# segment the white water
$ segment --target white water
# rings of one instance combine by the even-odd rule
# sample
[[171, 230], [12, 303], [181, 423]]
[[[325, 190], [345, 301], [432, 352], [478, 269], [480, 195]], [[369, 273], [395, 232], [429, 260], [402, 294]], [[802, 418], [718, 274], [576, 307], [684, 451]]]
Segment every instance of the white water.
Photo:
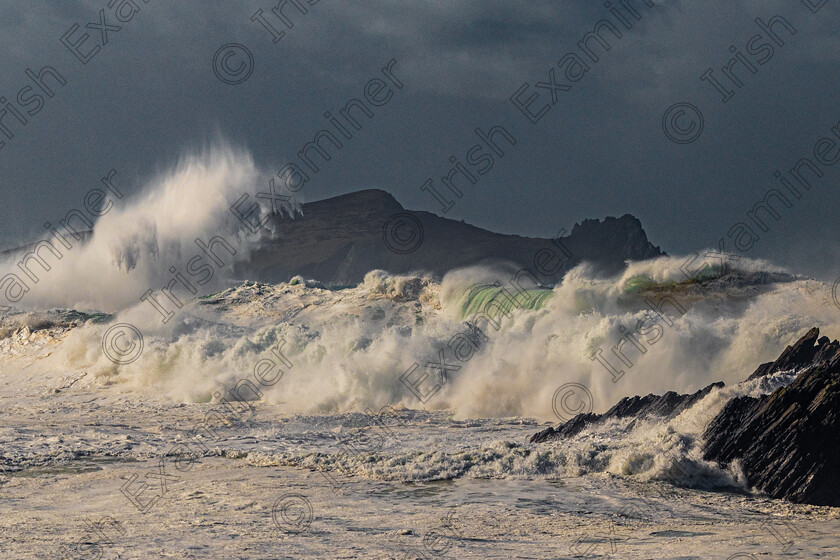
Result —
[[[21, 254], [0, 263], [0, 277], [4, 278], [0, 292], [0, 305], [18, 310], [55, 308], [90, 309], [112, 312], [126, 309], [136, 304], [148, 289], [158, 290], [166, 285], [173, 275], [169, 270], [173, 265], [181, 274], [191, 257], [204, 254], [194, 241], [199, 238], [206, 243], [214, 236], [222, 236], [234, 249], [237, 255], [230, 255], [223, 249], [217, 250], [224, 264], [203, 288], [204, 292], [229, 285], [232, 264], [247, 257], [247, 248], [259, 239], [243, 227], [230, 208], [244, 193], [250, 197], [240, 208], [243, 212], [254, 203], [256, 193], [269, 191], [265, 178], [271, 174], [258, 169], [248, 153], [222, 143], [201, 153], [182, 157], [171, 169], [152, 178], [138, 189], [114, 179], [124, 198], [108, 195], [112, 206], [95, 224], [92, 237], [87, 243], [76, 242], [70, 230], [84, 231], [84, 225], [77, 219], [69, 219], [70, 229], [56, 225], [57, 231], [71, 247], [67, 248], [46, 231], [41, 238], [49, 242], [58, 250], [60, 259], [46, 247], [38, 252], [51, 269], [45, 270], [33, 260], [26, 265], [36, 281], [18, 267]], [[287, 218], [300, 209], [292, 200], [277, 203], [278, 209]], [[26, 292], [17, 300], [18, 285], [11, 286], [12, 274], [25, 286]], [[251, 219], [264, 217], [264, 213]]]
[[[164, 326], [159, 313], [139, 297], [148, 289], [159, 290], [190, 257], [200, 253], [193, 239], [222, 235], [238, 250], [201, 290], [202, 295], [231, 284], [230, 268], [235, 259], [247, 258], [248, 236], [228, 208], [242, 194], [265, 190], [261, 174], [248, 154], [224, 145], [181, 160], [171, 171], [158, 175], [136, 196], [128, 196], [98, 222], [89, 243], [76, 246], [39, 279], [14, 307], [23, 310], [59, 308], [117, 312], [116, 322], [133, 323], [147, 337], [144, 355], [131, 365], [116, 367], [100, 351], [100, 338], [107, 325], [90, 325], [75, 330], [53, 359], [66, 369], [95, 368], [111, 382], [125, 384], [133, 390], [152, 390], [182, 401], [205, 401], [222, 385], [249, 374], [271, 346], [284, 337], [294, 368], [280, 383], [264, 392], [266, 401], [284, 403], [289, 413], [355, 411], [392, 404], [419, 405], [398, 379], [415, 361], [422, 366], [437, 357], [444, 344], [464, 328], [453, 301], [475, 283], [498, 281], [505, 285], [512, 276], [501, 270], [474, 268], [450, 273], [440, 285], [421, 278], [395, 278], [380, 272], [370, 274], [362, 286], [345, 291], [328, 291], [313, 286], [241, 287], [225, 296], [231, 305], [221, 314], [212, 306], [191, 303]], [[673, 324], [647, 322], [646, 334], [637, 333], [646, 354], [625, 343], [625, 355], [633, 364], [616, 383], [604, 367], [589, 357], [599, 348], [615, 367], [621, 365], [609, 349], [621, 339], [620, 325], [633, 330], [648, 310], [641, 298], [625, 292], [626, 281], [641, 275], [657, 282], [686, 280], [679, 268], [685, 258], [665, 258], [632, 264], [620, 278], [597, 279], [582, 265], [567, 275], [545, 307], [536, 311], [517, 311], [496, 330], [484, 322], [480, 325], [490, 339], [453, 373], [428, 406], [454, 410], [459, 417], [526, 416], [551, 419], [554, 390], [568, 382], [587, 386], [593, 397], [592, 409], [602, 412], [624, 395], [694, 391], [714, 381], [736, 382], [746, 377], [760, 362], [771, 359], [812, 325], [827, 327], [826, 334], [837, 335], [840, 311], [830, 304], [827, 286], [815, 281], [796, 281], [765, 290], [755, 287], [725, 288], [713, 293], [676, 293], [686, 312], [681, 315], [671, 306], [664, 307]], [[742, 271], [771, 270], [769, 263], [744, 259], [736, 266]], [[3, 271], [20, 273], [13, 262], [7, 262]], [[284, 207], [287, 217], [297, 205], [292, 201]], [[451, 348], [446, 348], [447, 362], [455, 360]]]
[[[569, 273], [540, 310], [517, 310], [500, 320], [500, 329], [480, 322], [485, 337], [473, 354], [459, 360], [447, 342], [466, 330], [459, 311], [465, 293], [477, 283], [508, 282], [511, 273], [486, 267], [455, 271], [438, 283], [424, 277], [397, 277], [373, 270], [359, 287], [330, 291], [313, 282], [299, 280], [274, 286], [246, 282], [208, 298], [193, 299], [164, 325], [158, 312], [138, 298], [148, 287], [158, 288], [170, 277], [169, 263], [179, 264], [197, 251], [192, 239], [224, 232], [237, 248], [237, 258], [246, 258], [249, 240], [229, 210], [232, 198], [259, 188], [260, 174], [249, 157], [228, 147], [185, 159], [98, 222], [90, 243], [75, 248], [19, 302], [18, 309], [41, 310], [56, 307], [115, 312], [114, 318], [59, 328], [54, 338], [37, 329], [44, 313], [7, 316], [5, 356], [26, 355], [25, 344], [37, 344], [18, 328], [28, 322], [35, 338], [46, 336], [51, 350], [34, 363], [7, 362], [0, 371], [8, 379], [59, 372], [89, 391], [159, 397], [174, 403], [219, 402], [245, 378], [260, 390], [259, 399], [286, 414], [343, 414], [391, 406], [451, 411], [455, 419], [521, 417], [557, 422], [555, 390], [569, 382], [585, 386], [592, 397], [591, 410], [602, 413], [622, 397], [669, 391], [693, 392], [719, 380], [734, 386], [814, 325], [831, 337], [840, 332], [840, 311], [830, 304], [828, 286], [810, 279], [767, 285], [723, 285], [702, 290], [697, 286], [678, 286], [653, 294], [654, 300], [673, 294], [685, 311], [666, 306], [667, 319], [650, 315], [642, 297], [627, 292], [627, 282], [642, 275], [656, 282], [683, 282], [682, 257], [632, 263], [619, 278], [596, 278], [584, 264]], [[520, 450], [501, 441], [486, 467], [465, 467], [456, 456], [445, 469], [433, 459], [431, 471], [477, 474], [607, 472], [655, 478], [668, 470], [675, 457], [681, 460], [695, 456], [699, 432], [732, 395], [747, 388], [718, 390], [678, 419], [626, 431], [622, 422], [580, 435], [574, 447], [556, 450], [547, 445], [546, 455], [499, 466]], [[117, 323], [130, 323], [143, 334], [143, 350], [134, 362], [115, 365], [102, 351], [103, 333]], [[399, 379], [415, 363], [437, 362], [442, 348], [446, 363], [459, 367], [443, 377], [432, 368], [422, 390], [441, 384], [440, 390], [424, 404]], [[616, 368], [621, 364], [610, 350], [623, 335], [619, 326], [634, 330], [645, 354], [625, 343], [625, 355], [633, 364], [618, 381], [591, 356], [598, 348]], [[707, 466], [685, 463], [698, 485], [705, 476], [717, 479], [711, 485], [739, 484], [739, 473], [709, 473]], [[271, 384], [259, 384], [253, 370], [267, 359], [282, 367], [282, 378]], [[769, 263], [742, 259], [737, 268], [745, 273], [772, 270]], [[231, 283], [227, 265], [201, 293]], [[636, 331], [637, 323], [646, 319], [647, 330]], [[249, 399], [256, 397], [245, 388], [239, 396]], [[421, 479], [430, 477], [422, 468], [414, 474]], [[403, 476], [389, 466], [391, 476]]]
[[[840, 328], [828, 285], [805, 279], [763, 286], [732, 282], [712, 286], [680, 285], [652, 292], [656, 300], [673, 294], [685, 311], [665, 308], [668, 318], [635, 326], [649, 315], [644, 299], [627, 288], [642, 275], [658, 283], [683, 282], [680, 257], [631, 264], [619, 278], [597, 278], [583, 265], [571, 272], [538, 310], [515, 309], [495, 327], [480, 321], [485, 340], [459, 360], [447, 342], [467, 331], [461, 311], [482, 301], [467, 295], [478, 284], [508, 283], [511, 271], [489, 267], [458, 270], [438, 282], [373, 270], [358, 287], [332, 291], [303, 278], [272, 286], [232, 279], [230, 259], [201, 290], [203, 297], [191, 300], [168, 321], [139, 297], [148, 289], [160, 290], [197, 250], [192, 239], [223, 235], [237, 251], [236, 259], [247, 258], [249, 238], [227, 208], [243, 193], [266, 192], [248, 155], [222, 147], [185, 160], [99, 220], [91, 240], [70, 250], [0, 321], [0, 519], [0, 534], [19, 535], [7, 543], [15, 558], [43, 558], [86, 535], [86, 519], [115, 518], [129, 529], [107, 553], [131, 556], [149, 543], [169, 554], [201, 552], [218, 556], [276, 556], [279, 544], [307, 557], [348, 556], [419, 557], [446, 515], [459, 519], [451, 553], [463, 558], [578, 557], [590, 544], [605, 555], [616, 542], [622, 558], [758, 558], [752, 554], [835, 554], [838, 522], [833, 512], [750, 496], [736, 461], [727, 471], [701, 459], [702, 431], [732, 396], [765, 394], [792, 381], [796, 372], [782, 372], [763, 380], [743, 381], [760, 363], [772, 359], [814, 325], [834, 339]], [[601, 413], [625, 396], [669, 391], [693, 392], [719, 380], [727, 383], [672, 420], [617, 420], [589, 427], [571, 438], [530, 445], [527, 437], [557, 421], [555, 390], [572, 382], [586, 387], [592, 410]], [[138, 513], [120, 490], [128, 479], [157, 473], [162, 461], [177, 479], [151, 516]], [[273, 503], [289, 492], [306, 497], [314, 512], [311, 529], [298, 535], [272, 523]], [[443, 378], [432, 369], [424, 387], [443, 383], [438, 393], [422, 404], [399, 379], [411, 365], [437, 361], [442, 347], [446, 363], [460, 367]], [[118, 324], [130, 324], [143, 335], [142, 350], [131, 363], [115, 364], [103, 350], [103, 335]], [[618, 380], [590, 356], [599, 348], [616, 368], [620, 363], [610, 350], [623, 335], [619, 326], [635, 332], [644, 354], [625, 343], [625, 354], [633, 363]], [[262, 393], [249, 412], [230, 395], [245, 379]], [[197, 468], [184, 472], [173, 468], [176, 444], [201, 457]], [[773, 270], [769, 263], [743, 260], [737, 266], [744, 273]], [[379, 417], [387, 430], [363, 412], [391, 405], [397, 414]], [[261, 384], [254, 369], [271, 364], [263, 373], [278, 379]], [[0, 266], [4, 274], [20, 271], [13, 260]], [[703, 489], [734, 489], [740, 493], [706, 493]], [[661, 481], [696, 490], [674, 489]]]
[[[455, 410], [459, 417], [522, 416], [553, 419], [552, 401], [556, 388], [567, 383], [583, 383], [593, 395], [593, 411], [603, 412], [623, 396], [669, 391], [692, 392], [718, 380], [731, 384], [746, 378], [761, 362], [771, 360], [812, 326], [823, 326], [826, 333], [838, 332], [834, 309], [822, 302], [824, 286], [810, 280], [779, 284], [772, 291], [741, 302], [725, 302], [720, 310], [704, 299], [686, 307], [684, 316], [671, 315], [672, 327], [661, 321], [659, 338], [636, 336], [646, 349], [645, 355], [625, 344], [625, 355], [634, 363], [616, 383], [604, 367], [589, 357], [599, 346], [615, 367], [622, 365], [609, 349], [621, 338], [620, 324], [632, 328], [645, 314], [644, 303], [619, 296], [618, 281], [597, 281], [572, 273], [542, 310], [513, 313], [513, 318], [502, 318], [500, 331], [482, 323], [487, 339], [468, 361], [458, 361], [446, 341], [466, 329], [463, 323], [438, 307], [440, 286], [426, 279], [393, 278], [372, 273], [360, 287], [337, 291], [300, 285], [244, 285], [223, 293], [213, 305], [202, 299], [188, 305], [166, 324], [152, 307], [144, 302], [119, 313], [111, 324], [89, 324], [75, 328], [43, 366], [73, 370], [91, 369], [96, 375], [135, 391], [153, 391], [183, 402], [206, 402], [217, 389], [252, 375], [258, 361], [272, 356], [270, 349], [284, 339], [283, 355], [293, 364], [279, 383], [263, 388], [265, 401], [284, 404], [287, 413], [338, 413], [399, 404], [415, 408], [423, 405], [399, 379], [415, 361], [422, 366], [438, 359], [442, 347], [448, 364], [459, 366], [427, 404], [430, 408]], [[117, 367], [101, 350], [102, 333], [113, 323], [131, 323], [144, 334], [144, 351], [134, 363]], [[439, 371], [429, 368], [430, 378], [420, 387], [423, 393], [439, 381]], [[575, 308], [582, 299], [592, 306], [581, 311]], [[415, 290], [401, 296], [400, 283]]]

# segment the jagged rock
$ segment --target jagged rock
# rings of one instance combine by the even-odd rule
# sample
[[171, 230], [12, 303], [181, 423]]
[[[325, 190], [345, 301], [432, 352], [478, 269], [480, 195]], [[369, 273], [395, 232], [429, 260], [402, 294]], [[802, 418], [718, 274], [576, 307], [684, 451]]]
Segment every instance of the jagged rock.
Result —
[[819, 329], [815, 327], [810, 330], [795, 344], [786, 348], [775, 362], [770, 362], [760, 365], [748, 379], [758, 378], [781, 371], [797, 370], [809, 365], [823, 361], [827, 357], [836, 353], [840, 348], [840, 344], [836, 341], [832, 342], [826, 337], [819, 338]]
[[775, 498], [785, 498], [794, 502], [821, 505], [840, 506], [840, 368], [840, 343], [824, 337], [818, 339], [819, 329], [813, 328], [794, 345], [788, 347], [775, 362], [761, 365], [749, 379], [779, 371], [801, 370], [792, 384], [760, 398], [741, 397], [731, 400], [709, 425], [705, 432], [704, 457], [725, 466], [737, 460], [751, 486], [765, 492]]
[[564, 437], [570, 437], [578, 433], [587, 426], [600, 420], [602, 415], [591, 413], [579, 414], [567, 422], [558, 426], [557, 428], [551, 427], [535, 434], [529, 438], [529, 443], [540, 443], [552, 439]]
[[[819, 328], [813, 328], [795, 343], [784, 350], [776, 361], [762, 364], [748, 379], [789, 371], [799, 371], [794, 383], [761, 397], [742, 396], [731, 399], [704, 430], [704, 458], [726, 467], [736, 460], [751, 486], [775, 498], [783, 498], [794, 502], [840, 507], [840, 342], [819, 336]], [[654, 417], [671, 418], [690, 407], [715, 387], [721, 387], [723, 383], [715, 383], [692, 395], [681, 395], [671, 392], [661, 396], [631, 397], [623, 399], [603, 415], [581, 414], [556, 428], [550, 427], [532, 436], [529, 441], [537, 443], [555, 438], [573, 436], [589, 425], [613, 418], [635, 417], [639, 419]]]
[[[635, 417], [636, 419], [653, 418], [669, 419], [675, 417], [708, 394], [713, 389], [725, 386], [722, 382], [716, 382], [692, 394], [680, 394], [670, 391], [661, 396], [650, 394], [644, 397], [637, 396], [624, 398], [602, 415], [590, 413], [580, 414], [556, 428], [550, 427], [534, 435], [528, 440], [532, 443], [538, 443], [551, 439], [574, 436], [588, 426], [595, 423], [600, 423], [615, 418]], [[626, 428], [632, 430], [635, 421]]]

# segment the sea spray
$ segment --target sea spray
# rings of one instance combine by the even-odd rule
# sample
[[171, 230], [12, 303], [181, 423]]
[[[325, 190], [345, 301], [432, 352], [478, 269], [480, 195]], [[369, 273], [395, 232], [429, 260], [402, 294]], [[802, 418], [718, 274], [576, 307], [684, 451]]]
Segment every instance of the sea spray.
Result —
[[[188, 275], [187, 267], [196, 271], [194, 281], [205, 295], [231, 283], [231, 272], [235, 263], [248, 258], [249, 251], [262, 235], [271, 235], [267, 228], [256, 235], [251, 234], [229, 209], [243, 193], [255, 193], [266, 190], [266, 179], [270, 174], [258, 169], [251, 156], [245, 151], [221, 142], [206, 150], [182, 157], [172, 168], [147, 181], [144, 187], [135, 190], [96, 222], [88, 239], [62, 254], [43, 246], [38, 253], [47, 267], [31, 261], [27, 265], [36, 280], [24, 275], [19, 265], [21, 254], [12, 255], [0, 264], [0, 275], [3, 279], [2, 292], [8, 300], [13, 274], [25, 287], [25, 293], [13, 302], [0, 301], [16, 310], [44, 309], [54, 307], [115, 312], [134, 306], [148, 289], [158, 290], [167, 286], [173, 276], [172, 269]], [[230, 249], [217, 250], [222, 265], [210, 267], [210, 258], [199, 245], [207, 246], [214, 237], [222, 237]], [[291, 198], [286, 203], [277, 203], [279, 216], [288, 218], [301, 209]], [[204, 262], [190, 261], [194, 256], [204, 258]]]
[[[113, 321], [135, 324], [145, 335], [145, 348], [139, 359], [128, 365], [115, 365], [102, 355], [99, 342], [107, 325], [91, 323], [72, 329], [55, 353], [37, 366], [71, 370], [90, 369], [98, 382], [136, 391], [150, 391], [184, 402], [205, 401], [253, 367], [279, 338], [286, 338], [288, 355], [295, 365], [280, 387], [265, 391], [262, 400], [280, 404], [284, 413], [337, 413], [401, 405], [417, 408], [416, 400], [398, 379], [410, 362], [425, 363], [438, 359], [438, 350], [463, 328], [461, 312], [445, 294], [464, 293], [487, 278], [465, 278], [458, 288], [448, 276], [440, 284], [424, 277], [396, 277], [377, 270], [356, 288], [328, 290], [311, 281], [272, 285], [248, 283], [190, 302], [171, 322], [162, 325], [155, 311], [139, 304], [120, 312]], [[719, 292], [694, 294], [684, 298], [685, 315], [673, 315], [657, 343], [648, 345], [646, 353], [625, 351], [634, 366], [617, 382], [591, 356], [601, 346], [607, 353], [622, 335], [618, 327], [634, 324], [649, 313], [642, 294], [630, 297], [623, 289], [624, 278], [600, 279], [589, 276], [584, 265], [574, 270], [534, 309], [515, 309], [498, 320], [499, 330], [481, 323], [488, 340], [425, 406], [455, 411], [456, 417], [521, 416], [555, 420], [551, 398], [559, 385], [579, 382], [592, 392], [595, 412], [602, 412], [625, 396], [669, 391], [693, 392], [716, 381], [739, 382], [760, 363], [777, 355], [779, 349], [813, 325], [839, 326], [834, 308], [826, 305], [820, 283], [802, 280], [758, 286], [729, 287], [724, 295], [733, 298], [723, 310], [711, 304]]]

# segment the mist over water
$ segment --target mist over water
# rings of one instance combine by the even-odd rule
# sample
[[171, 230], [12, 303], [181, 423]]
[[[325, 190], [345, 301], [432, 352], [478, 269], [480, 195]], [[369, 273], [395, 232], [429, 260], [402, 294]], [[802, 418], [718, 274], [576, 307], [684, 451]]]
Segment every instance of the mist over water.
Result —
[[[254, 204], [256, 192], [265, 191], [268, 173], [257, 168], [250, 153], [222, 142], [201, 152], [184, 156], [169, 170], [149, 180], [134, 194], [122, 185], [122, 199], [110, 196], [112, 207], [96, 221], [89, 241], [78, 242], [72, 232], [85, 232], [85, 224], [78, 218], [66, 218], [66, 226], [55, 225], [60, 239], [45, 232], [41, 238], [51, 244], [54, 250], [42, 243], [37, 254], [50, 269], [31, 258], [21, 267], [22, 254], [12, 256], [0, 264], [0, 275], [4, 280], [0, 290], [0, 303], [21, 310], [43, 309], [57, 307], [115, 312], [132, 307], [147, 290], [164, 288], [172, 277], [171, 267], [182, 273], [191, 259], [200, 255], [203, 260], [193, 263], [193, 270], [210, 263], [213, 276], [204, 273], [197, 275], [202, 294], [229, 285], [232, 264], [247, 258], [249, 245], [259, 241], [259, 236], [269, 233], [267, 228], [254, 234], [248, 231], [229, 209], [245, 193], [250, 197], [243, 205], [243, 210]], [[223, 265], [210, 260], [196, 243], [196, 238], [207, 244], [215, 236], [222, 237], [235, 253], [221, 247], [215, 250]], [[278, 210], [287, 218], [300, 207], [291, 200], [287, 203], [278, 202]], [[251, 219], [256, 221], [266, 215], [262, 206]]]
[[[165, 325], [151, 307], [141, 303], [119, 313], [115, 320], [136, 325], [145, 335], [146, 348], [136, 362], [117, 367], [101, 354], [100, 342], [105, 325], [90, 324], [72, 331], [52, 360], [61, 360], [62, 368], [96, 368], [102, 380], [188, 402], [215, 400], [213, 393], [231, 389], [245, 377], [256, 383], [252, 373], [257, 362], [272, 356], [271, 349], [284, 339], [283, 354], [293, 365], [275, 385], [261, 388], [263, 401], [281, 403], [285, 413], [340, 413], [399, 404], [416, 409], [423, 405], [399, 379], [412, 363], [437, 362], [443, 348], [446, 362], [457, 367], [442, 379], [438, 370], [429, 369], [425, 388], [441, 382], [442, 387], [424, 406], [435, 409], [452, 409], [458, 417], [526, 416], [556, 421], [552, 406], [554, 392], [565, 383], [583, 383], [593, 395], [593, 410], [600, 413], [625, 396], [669, 391], [692, 392], [718, 380], [731, 384], [745, 379], [759, 363], [770, 360], [814, 324], [825, 328], [827, 335], [838, 330], [833, 308], [826, 305], [824, 287], [811, 280], [780, 284], [762, 294], [742, 300], [682, 299], [683, 316], [664, 310], [671, 323], [653, 322], [644, 301], [621, 292], [621, 278], [607, 280], [590, 278], [581, 267], [550, 292], [539, 309], [511, 309], [510, 317], [498, 315], [499, 331], [489, 324], [478, 325], [486, 337], [468, 360], [458, 360], [448, 342], [466, 329], [459, 308], [448, 308], [440, 293], [451, 288], [449, 277], [440, 284], [421, 278], [392, 277], [375, 271], [357, 288], [332, 291], [300, 283], [269, 286], [249, 283], [188, 305]], [[611, 350], [623, 336], [620, 326], [634, 332], [645, 353], [625, 344], [623, 353], [633, 366], [623, 365]], [[617, 379], [591, 355], [599, 349], [612, 366], [625, 372]], [[646, 337], [633, 329], [641, 320], [649, 330]], [[476, 285], [463, 284], [465, 292]], [[240, 396], [253, 398], [247, 390]]]

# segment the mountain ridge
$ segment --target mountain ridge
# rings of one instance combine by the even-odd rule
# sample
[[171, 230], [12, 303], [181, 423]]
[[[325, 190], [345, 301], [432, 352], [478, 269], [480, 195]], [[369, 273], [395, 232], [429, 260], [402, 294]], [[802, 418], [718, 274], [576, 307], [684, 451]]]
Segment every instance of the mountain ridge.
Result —
[[[562, 228], [556, 240], [497, 233], [464, 222], [443, 217], [429, 212], [406, 209], [389, 192], [379, 189], [367, 189], [301, 205], [303, 212], [292, 219], [276, 216], [269, 225], [274, 234], [252, 251], [248, 262], [238, 264], [235, 274], [268, 282], [285, 282], [297, 274], [316, 279], [328, 285], [351, 285], [359, 283], [370, 270], [382, 269], [394, 274], [426, 273], [439, 277], [454, 269], [492, 263], [507, 263], [524, 268], [534, 267], [534, 256], [546, 248], [561, 243], [572, 255], [545, 277], [548, 283], [556, 283], [572, 268], [581, 262], [589, 262], [598, 273], [609, 274], [620, 272], [628, 260], [643, 260], [666, 255], [650, 242], [638, 218], [626, 213], [619, 218], [587, 219], [575, 224], [568, 236]], [[384, 227], [394, 215], [403, 218], [403, 237], [422, 236], [422, 242], [399, 253], [389, 248]]]
[[[371, 270], [382, 269], [394, 274], [428, 274], [438, 279], [451, 270], [475, 265], [506, 264], [529, 270], [551, 268], [544, 274], [539, 274], [541, 283], [553, 284], [562, 279], [566, 272], [581, 262], [589, 262], [596, 273], [611, 275], [623, 270], [627, 261], [637, 261], [666, 255], [659, 247], [650, 243], [639, 219], [630, 214], [600, 219], [587, 218], [573, 225], [569, 234], [562, 228], [554, 239], [498, 233], [465, 222], [403, 207], [392, 194], [380, 189], [365, 189], [325, 199], [301, 204], [299, 211], [271, 216], [265, 226], [267, 233], [250, 251], [246, 260], [235, 263], [233, 272], [238, 278], [268, 283], [286, 282], [298, 275], [320, 281], [329, 286], [358, 285]], [[33, 250], [38, 244], [52, 241], [48, 238], [0, 251], [0, 258], [13, 259]], [[544, 251], [559, 248], [563, 254], [562, 262], [548, 262]], [[79, 231], [77, 239], [84, 243], [92, 238], [92, 231]], [[420, 243], [405, 245], [400, 237], [411, 238]], [[395, 224], [396, 229], [389, 230], [388, 223]]]

